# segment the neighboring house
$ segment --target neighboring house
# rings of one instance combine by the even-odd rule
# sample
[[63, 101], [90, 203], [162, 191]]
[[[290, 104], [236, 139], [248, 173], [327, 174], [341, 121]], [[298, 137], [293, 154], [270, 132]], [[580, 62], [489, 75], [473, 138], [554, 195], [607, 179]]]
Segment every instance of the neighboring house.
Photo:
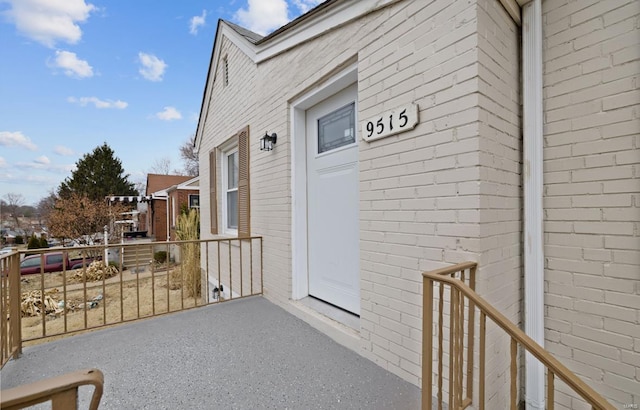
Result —
[[170, 240], [173, 241], [178, 240], [175, 231], [177, 220], [181, 212], [192, 209], [199, 209], [199, 177], [196, 176], [184, 182], [166, 189], [169, 200], [168, 204], [169, 208], [170, 222]]
[[167, 201], [169, 195], [167, 191], [171, 188], [190, 180], [192, 176], [170, 175], [148, 174], [146, 186], [146, 195], [153, 197], [148, 204], [145, 225], [148, 231], [148, 235], [154, 237], [156, 241], [165, 241], [169, 239], [168, 231], [168, 227], [172, 226], [172, 221], [169, 217], [170, 215], [170, 202]]
[[[263, 237], [264, 296], [402, 378], [419, 385], [421, 376], [422, 314], [422, 272], [468, 260], [479, 262], [477, 292], [523, 329], [616, 406], [640, 402], [640, 120], [640, 52], [640, 3], [636, 0], [604, 1], [516, 0], [328, 0], [265, 38], [223, 20], [218, 24], [196, 137], [201, 174], [201, 238], [256, 235]], [[487, 408], [507, 408], [509, 345], [495, 334], [487, 336], [492, 356], [487, 381]], [[535, 408], [543, 406], [544, 379], [527, 372], [523, 399]], [[264, 133], [278, 135], [273, 151], [259, 150]], [[335, 306], [352, 313], [345, 319], [329, 320], [326, 315]], [[555, 396], [571, 403], [561, 390]]]

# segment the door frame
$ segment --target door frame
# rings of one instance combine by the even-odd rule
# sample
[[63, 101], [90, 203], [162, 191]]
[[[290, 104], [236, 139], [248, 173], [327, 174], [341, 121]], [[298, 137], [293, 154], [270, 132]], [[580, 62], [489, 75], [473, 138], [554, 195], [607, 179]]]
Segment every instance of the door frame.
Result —
[[[292, 223], [291, 240], [292, 262], [292, 300], [298, 300], [309, 296], [308, 262], [307, 199], [306, 120], [306, 110], [351, 85], [357, 82], [357, 63], [353, 63], [348, 66], [290, 103], [291, 154], [292, 168], [291, 188], [292, 194]], [[356, 113], [358, 103], [356, 98]], [[359, 141], [357, 134], [355, 141]], [[356, 133], [358, 129], [356, 125]]]

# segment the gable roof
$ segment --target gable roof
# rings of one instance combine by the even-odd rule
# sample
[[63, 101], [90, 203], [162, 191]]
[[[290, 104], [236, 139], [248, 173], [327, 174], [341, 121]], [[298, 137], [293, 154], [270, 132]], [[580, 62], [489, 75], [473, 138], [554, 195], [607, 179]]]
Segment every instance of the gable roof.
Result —
[[264, 37], [230, 22], [219, 19], [204, 90], [199, 118], [194, 141], [194, 147], [199, 150], [202, 137], [202, 129], [208, 114], [208, 103], [211, 97], [211, 90], [216, 77], [217, 69], [220, 59], [221, 37], [226, 37], [256, 64], [286, 51], [304, 42], [319, 36], [362, 16], [404, 0], [326, 0], [304, 14]]
[[258, 43], [259, 41], [263, 39], [263, 36], [233, 23], [227, 20], [222, 20], [239, 34], [244, 37], [249, 41], [254, 44]]
[[194, 176], [196, 177], [192, 177], [186, 181], [183, 182], [172, 186], [165, 189], [167, 193], [172, 192], [178, 190], [199, 191], [199, 176]]
[[146, 196], [156, 192], [161, 191], [189, 180], [193, 178], [192, 176], [173, 175], [147, 174], [146, 192]]

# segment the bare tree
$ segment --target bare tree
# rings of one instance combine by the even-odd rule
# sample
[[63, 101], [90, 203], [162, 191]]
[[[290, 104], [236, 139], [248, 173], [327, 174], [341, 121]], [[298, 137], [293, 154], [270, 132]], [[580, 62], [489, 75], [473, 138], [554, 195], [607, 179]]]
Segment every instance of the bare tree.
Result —
[[171, 159], [168, 157], [161, 157], [163, 158], [156, 159], [150, 168], [149, 173], [164, 175], [169, 175], [171, 172]]
[[10, 213], [14, 220], [17, 228], [19, 228], [20, 224], [18, 216], [18, 211], [20, 207], [24, 204], [25, 200], [23, 195], [14, 193], [7, 193], [4, 197], [6, 201], [4, 206], [6, 207], [6, 211]]
[[191, 176], [199, 176], [199, 168], [198, 155], [197, 151], [195, 147], [195, 134], [192, 134], [189, 138], [180, 148], [180, 156], [183, 161], [184, 169], [185, 174]]
[[55, 205], [47, 220], [51, 236], [56, 238], [77, 240], [84, 244], [88, 244], [101, 235], [104, 226], [110, 224], [119, 214], [130, 209], [122, 203], [109, 204], [104, 200], [92, 200], [86, 196], [77, 194], [73, 194], [68, 198], [60, 199], [56, 201]]
[[36, 208], [39, 222], [42, 225], [43, 220], [47, 220], [50, 214], [53, 210], [56, 202], [58, 198], [57, 197], [54, 190], [51, 190], [47, 196], [41, 199], [38, 203]]

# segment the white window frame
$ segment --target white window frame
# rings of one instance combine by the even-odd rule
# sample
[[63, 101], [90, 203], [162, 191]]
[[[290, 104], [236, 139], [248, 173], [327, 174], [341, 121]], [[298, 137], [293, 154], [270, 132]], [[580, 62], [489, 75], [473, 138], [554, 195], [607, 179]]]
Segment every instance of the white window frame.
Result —
[[[221, 196], [220, 194], [222, 205], [222, 234], [232, 236], [238, 236], [238, 229], [228, 228], [228, 212], [227, 193], [230, 192], [228, 185], [228, 158], [231, 154], [236, 153], [236, 159], [238, 154], [238, 146], [237, 139], [234, 139], [233, 143], [230, 144], [221, 149], [221, 155], [222, 157], [220, 162], [221, 166]], [[237, 193], [238, 186], [234, 189]]]
[[199, 205], [195, 206], [192, 206], [192, 198], [194, 197], [198, 197], [198, 205], [199, 203], [199, 194], [188, 194], [188, 203], [189, 209], [199, 209], [200, 207]]

